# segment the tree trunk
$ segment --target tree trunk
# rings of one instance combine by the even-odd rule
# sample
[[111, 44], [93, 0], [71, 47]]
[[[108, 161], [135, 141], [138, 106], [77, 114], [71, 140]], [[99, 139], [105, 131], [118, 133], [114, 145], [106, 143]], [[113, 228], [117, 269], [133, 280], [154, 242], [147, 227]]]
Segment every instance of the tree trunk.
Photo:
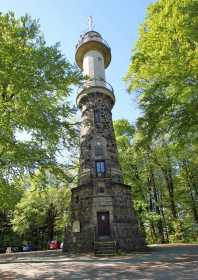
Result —
[[48, 221], [47, 219], [48, 229], [48, 240], [50, 241], [54, 239], [54, 229], [55, 225], [56, 209], [53, 207], [55, 206], [51, 203], [48, 210], [48, 219], [47, 217]]
[[155, 203], [155, 209], [156, 213], [160, 216], [160, 218], [157, 224], [158, 228], [158, 230], [160, 237], [161, 243], [165, 243], [164, 233], [162, 220], [161, 215], [160, 209], [159, 206], [158, 196], [157, 192], [157, 188], [154, 175], [151, 165], [150, 167], [150, 184], [151, 188], [150, 188], [153, 194], [154, 199]]
[[151, 233], [152, 243], [156, 243], [157, 238], [158, 240], [155, 228], [153, 221], [150, 221], [150, 222]]
[[170, 202], [170, 206], [173, 218], [177, 219], [177, 212], [175, 203], [174, 192], [174, 186], [173, 181], [171, 168], [169, 166], [168, 170], [165, 168], [161, 169], [165, 179], [167, 188], [168, 190]]
[[192, 204], [191, 202], [191, 207], [194, 219], [196, 222], [197, 224], [198, 222], [198, 214], [197, 207], [196, 198], [194, 198], [193, 191], [193, 186], [192, 188], [193, 183], [192, 180], [192, 176], [190, 176], [190, 173], [188, 164], [186, 160], [183, 160], [183, 168], [185, 172], [186, 177], [186, 181], [189, 189], [191, 200]]
[[[154, 157], [154, 162], [158, 165], [161, 170], [165, 180], [167, 189], [168, 191], [170, 203], [171, 212], [174, 219], [177, 219], [177, 212], [175, 203], [174, 190], [174, 186], [172, 174], [172, 168], [170, 158], [170, 156], [167, 148], [165, 144], [164, 147], [166, 149], [167, 165], [167, 166], [162, 165], [156, 156], [155, 154]], [[150, 147], [149, 149], [151, 150]]]
[[163, 223], [164, 233], [164, 237], [166, 237], [166, 239], [165, 239], [168, 244], [169, 242], [169, 234], [167, 228], [168, 230], [168, 228], [164, 212], [163, 207], [164, 209], [163, 202], [162, 194], [160, 191], [159, 200], [159, 206], [162, 219]]

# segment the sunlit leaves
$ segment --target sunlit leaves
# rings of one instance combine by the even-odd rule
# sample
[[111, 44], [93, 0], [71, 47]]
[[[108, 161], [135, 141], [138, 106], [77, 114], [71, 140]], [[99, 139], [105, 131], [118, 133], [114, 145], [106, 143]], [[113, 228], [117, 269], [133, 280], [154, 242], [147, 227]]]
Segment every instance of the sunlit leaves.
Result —
[[130, 92], [134, 90], [140, 93], [140, 105], [145, 113], [144, 118], [147, 123], [148, 121], [147, 133], [155, 135], [159, 126], [163, 126], [165, 130], [169, 131], [171, 137], [179, 139], [183, 143], [191, 138], [193, 133], [194, 142], [197, 142], [197, 137], [198, 101], [197, 94], [198, 88], [197, 75], [198, 61], [197, 57], [198, 49], [198, 37], [197, 33], [198, 17], [198, 5], [197, 1], [186, 0], [168, 1], [159, 0], [152, 4], [149, 8], [144, 22], [140, 29], [140, 35], [133, 53], [126, 78]]
[[[38, 174], [31, 178], [27, 178], [25, 182], [29, 184], [29, 188], [24, 193], [19, 203], [16, 205], [12, 222], [14, 230], [21, 235], [28, 236], [31, 231], [39, 228], [48, 232], [49, 224], [53, 223], [54, 231], [58, 230], [63, 233], [64, 228], [66, 222], [68, 218], [68, 214], [64, 211], [68, 207], [70, 199], [70, 193], [68, 188], [64, 185], [60, 185], [60, 182], [56, 181], [52, 177], [48, 176], [48, 180]], [[52, 211], [53, 215], [49, 217], [49, 212]], [[45, 188], [41, 187], [45, 186]]]
[[[78, 85], [81, 79], [81, 73], [64, 57], [59, 48], [59, 44], [47, 46], [37, 20], [33, 20], [27, 15], [17, 19], [13, 13], [0, 14], [0, 213], [3, 225], [0, 230], [4, 240], [11, 232], [10, 220], [17, 203], [23, 198], [18, 207], [18, 232], [22, 232], [37, 224], [42, 223], [45, 212], [53, 196], [55, 202], [63, 208], [65, 189], [59, 190], [49, 189], [49, 183], [46, 179], [46, 173], [53, 174], [54, 178], [61, 178], [62, 182], [70, 181], [73, 177], [63, 164], [58, 163], [57, 157], [63, 151], [66, 159], [68, 155], [67, 150], [72, 153], [78, 141], [75, 115], [76, 109], [67, 101], [73, 86]], [[29, 189], [30, 185], [26, 178], [31, 178], [31, 190], [35, 189], [34, 195]], [[42, 192], [46, 187], [46, 194], [40, 194], [38, 190]], [[59, 195], [59, 201], [56, 195]]]
[[[17, 19], [13, 13], [4, 14], [0, 14], [0, 158], [1, 178], [9, 183], [14, 175], [30, 171], [31, 172], [42, 166], [48, 166], [57, 165], [56, 160], [56, 156], [59, 151], [73, 146], [76, 138], [76, 128], [74, 118], [76, 110], [68, 103], [68, 97], [71, 91], [71, 87], [79, 83], [82, 76], [75, 67], [71, 65], [67, 59], [62, 55], [58, 44], [51, 46], [47, 46], [39, 27], [38, 21], [32, 19], [27, 15]], [[22, 137], [25, 135], [29, 137]]]

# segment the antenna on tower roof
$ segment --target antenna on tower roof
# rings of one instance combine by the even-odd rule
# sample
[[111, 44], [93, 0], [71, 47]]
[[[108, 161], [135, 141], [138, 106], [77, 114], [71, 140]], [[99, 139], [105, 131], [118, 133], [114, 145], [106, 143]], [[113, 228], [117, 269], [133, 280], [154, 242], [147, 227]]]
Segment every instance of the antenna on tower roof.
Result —
[[94, 26], [93, 22], [93, 18], [94, 17], [90, 16], [88, 18], [88, 27], [89, 31], [92, 31]]

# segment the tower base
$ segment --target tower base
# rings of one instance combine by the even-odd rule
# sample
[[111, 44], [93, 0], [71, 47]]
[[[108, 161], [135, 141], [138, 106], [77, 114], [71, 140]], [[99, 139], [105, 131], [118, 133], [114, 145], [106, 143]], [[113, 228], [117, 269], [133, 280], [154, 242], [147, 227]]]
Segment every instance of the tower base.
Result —
[[135, 250], [141, 250], [146, 248], [145, 242], [144, 238], [139, 229], [137, 220], [134, 213], [131, 194], [130, 187], [121, 183], [115, 183], [107, 179], [101, 179], [92, 180], [91, 182], [72, 189], [71, 208], [71, 225], [66, 230], [63, 251], [88, 252], [94, 251], [95, 244], [99, 241], [114, 241], [118, 249], [119, 249], [125, 252], [129, 252]]

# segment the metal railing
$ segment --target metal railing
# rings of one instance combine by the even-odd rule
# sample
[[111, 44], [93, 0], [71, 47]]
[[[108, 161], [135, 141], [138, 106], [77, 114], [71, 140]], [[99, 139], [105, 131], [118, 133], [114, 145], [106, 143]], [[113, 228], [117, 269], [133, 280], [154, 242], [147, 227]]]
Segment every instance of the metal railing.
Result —
[[78, 92], [79, 92], [90, 87], [99, 87], [97, 86], [107, 88], [112, 94], [114, 97], [114, 91], [112, 86], [104, 80], [102, 79], [88, 79], [90, 80], [85, 80], [85, 82], [78, 88]]
[[110, 49], [109, 45], [108, 44], [102, 37], [98, 35], [99, 36], [95, 35], [98, 33], [89, 34], [89, 32], [87, 33], [85, 33], [84, 36], [81, 37], [81, 38], [76, 45], [76, 49], [80, 47], [83, 44], [89, 41], [96, 41], [100, 42], [104, 44]]

